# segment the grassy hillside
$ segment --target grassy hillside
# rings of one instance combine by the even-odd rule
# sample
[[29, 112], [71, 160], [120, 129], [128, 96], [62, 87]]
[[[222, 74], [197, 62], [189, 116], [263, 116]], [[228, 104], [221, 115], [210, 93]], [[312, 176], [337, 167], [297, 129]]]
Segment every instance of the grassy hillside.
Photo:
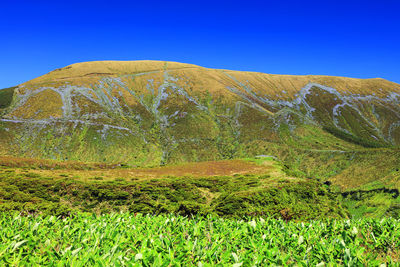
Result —
[[381, 79], [359, 79], [313, 75], [301, 76], [269, 74], [210, 69], [184, 63], [153, 61], [99, 61], [74, 64], [54, 71], [10, 89], [0, 91], [2, 109], [0, 121], [0, 156], [9, 156], [62, 161], [99, 162], [108, 165], [116, 164], [132, 167], [146, 167], [169, 166], [186, 162], [213, 161], [250, 158], [260, 155], [274, 156], [282, 162], [288, 175], [301, 179], [312, 179], [331, 183], [342, 191], [386, 189], [400, 189], [398, 153], [400, 138], [400, 85]]
[[[397, 146], [400, 137], [399, 122], [399, 85], [382, 79], [369, 79], [365, 80], [339, 77], [274, 75], [257, 73], [209, 69], [182, 63], [150, 61], [121, 62], [108, 61], [73, 64], [17, 86], [14, 99], [2, 120], [3, 127], [9, 130], [0, 132], [1, 136], [13, 136], [14, 142], [4, 144], [12, 155], [62, 159], [105, 161], [123, 161], [136, 165], [156, 165], [178, 162], [236, 158], [255, 155], [255, 151], [248, 148], [255, 142], [274, 143], [287, 143], [302, 144], [304, 148], [349, 150], [359, 147], [372, 148]], [[114, 153], [116, 147], [125, 153]], [[48, 151], [42, 146], [54, 148]]]

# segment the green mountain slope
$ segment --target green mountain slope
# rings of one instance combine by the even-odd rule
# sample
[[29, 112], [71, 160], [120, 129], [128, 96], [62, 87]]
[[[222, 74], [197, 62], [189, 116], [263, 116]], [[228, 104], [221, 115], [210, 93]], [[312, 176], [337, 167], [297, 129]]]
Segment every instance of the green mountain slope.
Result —
[[[383, 160], [387, 155], [386, 151], [396, 152], [400, 142], [400, 85], [381, 79], [357, 79], [340, 77], [275, 75], [259, 73], [209, 69], [189, 64], [155, 61], [135, 61], [129, 62], [103, 61], [73, 64], [22, 84], [13, 89], [12, 101], [6, 101], [0, 107], [0, 155], [8, 155], [66, 160], [119, 162], [137, 166], [150, 166], [182, 162], [240, 158], [265, 154], [278, 156], [292, 171], [304, 176], [315, 176], [345, 184], [342, 179], [354, 179], [350, 172], [347, 155], [352, 155], [353, 159], [366, 162], [362, 155], [370, 153]], [[393, 160], [362, 184], [378, 180], [391, 181], [386, 184], [396, 184], [397, 178], [391, 172], [399, 162]], [[332, 158], [338, 160], [329, 163]]]

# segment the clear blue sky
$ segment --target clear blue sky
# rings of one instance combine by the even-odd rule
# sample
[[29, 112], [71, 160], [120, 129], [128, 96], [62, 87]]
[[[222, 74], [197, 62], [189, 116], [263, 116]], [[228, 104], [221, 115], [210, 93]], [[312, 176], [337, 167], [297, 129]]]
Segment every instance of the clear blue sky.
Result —
[[134, 1], [111, 0], [106, 2], [98, 1], [16, 1], [2, 0], [0, 7], [0, 88], [16, 85], [61, 67], [77, 62], [99, 60], [140, 60], [144, 59], [176, 61], [195, 64], [208, 67], [282, 74], [313, 74], [343, 76], [362, 78], [380, 77], [400, 83], [400, 1], [340, 1], [254, 1], [250, 0], [232, 1]]

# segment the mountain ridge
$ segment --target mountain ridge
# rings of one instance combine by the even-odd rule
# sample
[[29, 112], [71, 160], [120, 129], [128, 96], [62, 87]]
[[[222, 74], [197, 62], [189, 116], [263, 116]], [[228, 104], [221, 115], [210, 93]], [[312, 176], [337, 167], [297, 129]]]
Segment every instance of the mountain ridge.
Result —
[[[79, 78], [86, 76], [90, 76], [91, 74], [100, 76], [117, 75], [144, 73], [150, 73], [153, 71], [165, 71], [167, 69], [171, 71], [190, 68], [208, 71], [213, 71], [231, 73], [235, 74], [260, 75], [270, 77], [273, 79], [277, 79], [281, 78], [298, 80], [300, 79], [303, 85], [297, 87], [298, 90], [310, 82], [314, 82], [318, 83], [318, 79], [322, 79], [321, 85], [329, 86], [330, 80], [334, 80], [335, 83], [342, 82], [354, 82], [352, 86], [356, 86], [354, 83], [383, 82], [385, 86], [398, 91], [400, 90], [400, 85], [396, 83], [380, 78], [373, 78], [363, 79], [337, 76], [317, 75], [301, 75], [279, 74], [270, 74], [259, 72], [230, 70], [224, 69], [213, 69], [186, 63], [146, 60], [139, 61], [95, 61], [75, 63], [52, 71], [39, 77], [23, 83], [18, 86], [22, 86], [31, 85], [39, 82], [41, 83], [50, 82], [60, 78], [64, 79]], [[64, 73], [64, 77], [58, 77]], [[340, 85], [337, 89], [343, 89]], [[323, 84], [325, 79], [327, 84]], [[75, 72], [75, 76], [71, 74]]]
[[[179, 68], [200, 68], [205, 69], [225, 71], [234, 72], [253, 73], [258, 74], [265, 74], [279, 76], [287, 76], [322, 77], [341, 78], [361, 80], [374, 80], [374, 79], [387, 81], [392, 83], [396, 83], [380, 77], [364, 78], [359, 78], [343, 76], [328, 75], [312, 74], [286, 74], [266, 73], [258, 71], [235, 70], [229, 69], [210, 68], [197, 65], [189, 63], [184, 63], [173, 61], [151, 60], [134, 60], [130, 61], [122, 60], [98, 60], [100, 61], [94, 60], [96, 61], [86, 61], [73, 63], [64, 67], [59, 68], [51, 71], [43, 75], [39, 76], [40, 77], [47, 75], [51, 73], [68, 69], [79, 66], [86, 65], [85, 67], [94, 67], [89, 65], [94, 65], [101, 64], [103, 65], [108, 63], [115, 64], [132, 64], [149, 63], [149, 64], [153, 63], [166, 64], [164, 63], [173, 64], [177, 64], [183, 66]], [[21, 85], [27, 82], [19, 84]], [[117, 74], [116, 72], [112, 74]]]

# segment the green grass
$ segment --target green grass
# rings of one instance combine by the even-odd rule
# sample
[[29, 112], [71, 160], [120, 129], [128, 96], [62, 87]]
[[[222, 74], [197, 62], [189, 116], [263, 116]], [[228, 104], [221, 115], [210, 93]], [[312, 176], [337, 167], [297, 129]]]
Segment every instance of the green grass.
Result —
[[351, 134], [345, 132], [337, 128], [333, 127], [324, 127], [324, 130], [339, 138], [349, 142], [352, 143], [362, 146], [366, 148], [374, 148], [387, 147], [391, 147], [391, 145], [386, 143], [373, 141]]
[[244, 160], [252, 162], [254, 162], [259, 165], [261, 165], [265, 162], [271, 161], [275, 161], [275, 157], [274, 156], [264, 155], [260, 155], [258, 156], [257, 156], [253, 158], [244, 158]]
[[358, 190], [353, 191], [348, 195], [343, 198], [342, 203], [344, 207], [348, 210], [351, 215], [351, 217], [356, 219], [370, 217], [376, 218], [389, 217], [400, 218], [400, 198], [396, 192], [385, 192], [384, 189], [376, 189], [368, 191]]
[[266, 217], [248, 218], [241, 220], [222, 219], [214, 216], [192, 218], [170, 215], [153, 216], [137, 214], [122, 213], [98, 216], [82, 214], [63, 219], [52, 216], [25, 216], [0, 214], [0, 265], [7, 266], [175, 266], [342, 266], [381, 266], [385, 264], [392, 266], [399, 266], [400, 236], [400, 221], [393, 219], [374, 220], [370, 219], [356, 220], [324, 220], [305, 222], [287, 222]]
[[11, 88], [1, 89], [0, 92], [0, 110], [5, 108], [9, 106], [11, 104], [14, 93], [14, 89], [17, 87], [9, 87]]

